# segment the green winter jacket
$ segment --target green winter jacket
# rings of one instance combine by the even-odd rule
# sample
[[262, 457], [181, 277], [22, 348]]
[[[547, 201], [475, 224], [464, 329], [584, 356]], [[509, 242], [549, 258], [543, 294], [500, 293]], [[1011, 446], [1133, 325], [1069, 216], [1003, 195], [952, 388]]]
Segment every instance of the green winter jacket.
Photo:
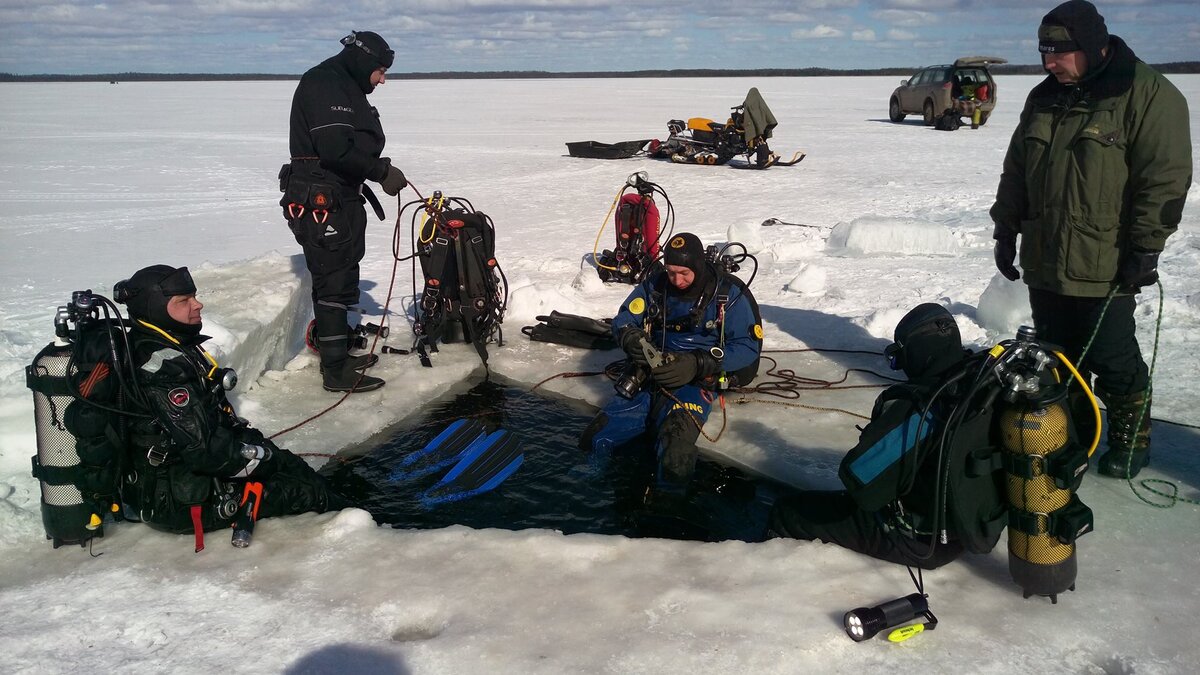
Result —
[[1030, 92], [1005, 158], [996, 200], [990, 212], [995, 225], [994, 238], [1021, 235], [1020, 262], [1027, 285], [1068, 296], [1105, 297], [1113, 287], [1122, 255], [1133, 249], [1159, 253], [1179, 224], [1192, 173], [1189, 115], [1185, 98], [1168, 80], [1140, 61], [1120, 38], [1113, 36], [1107, 63], [1076, 86], [1062, 85], [1051, 75]]

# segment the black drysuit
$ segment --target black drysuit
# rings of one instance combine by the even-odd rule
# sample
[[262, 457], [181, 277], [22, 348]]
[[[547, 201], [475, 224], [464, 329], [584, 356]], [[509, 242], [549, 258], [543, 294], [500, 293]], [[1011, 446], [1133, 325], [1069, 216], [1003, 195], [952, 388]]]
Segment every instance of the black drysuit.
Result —
[[[177, 338], [140, 320], [131, 333], [134, 367], [151, 416], [137, 420], [130, 434], [130, 454], [122, 495], [138, 517], [155, 528], [175, 532], [193, 532], [193, 507], [199, 507], [198, 515], [204, 531], [230, 526], [246, 480], [263, 483], [263, 493], [258, 515], [264, 517], [340, 509], [350, 505], [344, 499], [330, 491], [325, 480], [295, 454], [279, 448], [235, 414], [222, 389], [210, 377], [217, 365], [200, 346], [206, 336]], [[269, 454], [269, 458], [253, 459], [246, 455]]]
[[[319, 337], [333, 339], [346, 336], [347, 310], [359, 301], [359, 264], [365, 253], [366, 214], [363, 193], [365, 180], [381, 181], [387, 174], [390, 163], [380, 158], [386, 139], [376, 110], [365, 97], [371, 91], [370, 76], [380, 66], [361, 50], [347, 49], [305, 72], [295, 92], [291, 108], [289, 140], [291, 158], [290, 175], [283, 176], [284, 214], [298, 243], [302, 246], [312, 279], [312, 295]], [[324, 191], [335, 202], [327, 209], [313, 199]]]

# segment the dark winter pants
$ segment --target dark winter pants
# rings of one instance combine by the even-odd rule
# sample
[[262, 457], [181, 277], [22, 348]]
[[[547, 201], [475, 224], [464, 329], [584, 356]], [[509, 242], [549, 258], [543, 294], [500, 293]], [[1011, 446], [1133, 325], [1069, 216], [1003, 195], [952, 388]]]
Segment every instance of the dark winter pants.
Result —
[[[1034, 324], [1038, 338], [1062, 347], [1064, 353], [1082, 373], [1091, 372], [1097, 376], [1097, 387], [1108, 393], [1123, 396], [1144, 391], [1149, 387], [1149, 374], [1136, 338], [1134, 314], [1136, 300], [1134, 295], [1118, 295], [1113, 297], [1106, 310], [1099, 331], [1095, 329], [1107, 299], [1065, 296], [1039, 289], [1029, 288], [1029, 294]], [[1094, 331], [1096, 335], [1081, 364], [1079, 358]]]
[[916, 566], [926, 569], [935, 569], [958, 558], [963, 551], [961, 544], [953, 540], [946, 544], [938, 544], [929, 559], [921, 560], [928, 549], [926, 541], [919, 543], [901, 534], [885, 530], [880, 515], [861, 510], [845, 491], [800, 491], [779, 497], [773, 506], [769, 520], [770, 535], [831, 543], [885, 561]]

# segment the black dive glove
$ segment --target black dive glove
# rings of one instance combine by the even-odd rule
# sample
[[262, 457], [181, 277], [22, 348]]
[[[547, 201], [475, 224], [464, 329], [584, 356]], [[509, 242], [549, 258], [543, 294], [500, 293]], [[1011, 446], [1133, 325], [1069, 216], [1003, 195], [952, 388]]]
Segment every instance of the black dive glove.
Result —
[[699, 366], [696, 353], [692, 352], [673, 353], [667, 358], [665, 363], [652, 369], [651, 373], [656, 383], [666, 389], [676, 389], [691, 383], [698, 374]]
[[649, 339], [644, 331], [632, 326], [626, 326], [622, 331], [620, 335], [620, 345], [632, 362], [644, 367], [648, 367], [649, 363], [644, 353], [641, 342], [642, 339]]
[[1020, 274], [1014, 265], [1016, 257], [1016, 240], [1015, 236], [1004, 236], [995, 238], [994, 253], [995, 265], [999, 272], [1006, 278], [1011, 281], [1015, 281], [1020, 278]]
[[396, 196], [408, 183], [403, 173], [397, 168], [391, 164], [390, 159], [384, 158], [387, 163], [387, 171], [384, 177], [379, 181], [384, 192], [391, 196]]
[[1136, 249], [1134, 249], [1125, 255], [1120, 264], [1118, 271], [1118, 280], [1122, 289], [1133, 290], [1152, 285], [1158, 281], [1159, 277], [1157, 270], [1159, 253]]

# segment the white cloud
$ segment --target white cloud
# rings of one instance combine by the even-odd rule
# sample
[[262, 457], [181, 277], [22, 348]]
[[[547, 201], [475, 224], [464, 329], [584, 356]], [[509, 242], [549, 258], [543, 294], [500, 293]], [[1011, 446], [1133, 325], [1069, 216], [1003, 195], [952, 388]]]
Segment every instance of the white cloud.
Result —
[[871, 17], [894, 26], [904, 26], [911, 27], [931, 25], [939, 22], [939, 16], [930, 12], [911, 10], [894, 10], [881, 10], [869, 13]]
[[796, 39], [819, 39], [836, 38], [844, 36], [844, 31], [828, 25], [822, 24], [810, 29], [796, 29], [791, 32], [791, 36]]
[[767, 17], [768, 21], [775, 23], [806, 23], [815, 20], [811, 14], [790, 11], [772, 12]]
[[891, 29], [886, 32], [887, 39], [895, 41], [914, 41], [917, 37], [916, 33], [909, 31], [897, 29]]
[[863, 29], [861, 30], [856, 30], [851, 33], [851, 39], [855, 41], [870, 42], [874, 42], [876, 39], [876, 34], [874, 30], [868, 29]]
[[901, 9], [924, 10], [945, 10], [956, 9], [960, 7], [964, 4], [962, 0], [885, 0], [881, 4], [887, 6]]

